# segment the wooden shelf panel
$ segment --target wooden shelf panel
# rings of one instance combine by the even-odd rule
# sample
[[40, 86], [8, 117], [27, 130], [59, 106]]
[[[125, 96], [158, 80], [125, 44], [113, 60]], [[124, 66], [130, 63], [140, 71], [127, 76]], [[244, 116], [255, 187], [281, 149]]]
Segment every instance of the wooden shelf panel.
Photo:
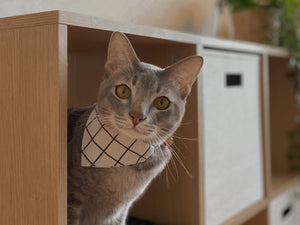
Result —
[[67, 224], [67, 136], [67, 111], [66, 92], [67, 62], [66, 64], [67, 26], [57, 25], [52, 25], [2, 30], [0, 36], [0, 83], [1, 93], [0, 97], [1, 107], [0, 113], [1, 117], [0, 140], [1, 152], [0, 165], [0, 206], [0, 224], [18, 225], [23, 224], [39, 224], [48, 225]]
[[[109, 41], [112, 31], [105, 30], [101, 30], [74, 26], [68, 26], [68, 47], [69, 51], [102, 51], [107, 49]], [[159, 38], [154, 38], [146, 36], [142, 36], [134, 35], [130, 33], [126, 33], [126, 35], [129, 39], [133, 45], [134, 49], [140, 48], [144, 48], [148, 47], [151, 48], [164, 47], [168, 46], [171, 47], [186, 46], [191, 45], [195, 46], [194, 44], [190, 44], [173, 41], [168, 40]]]
[[282, 59], [273, 57], [269, 57], [269, 84], [270, 100], [269, 104], [270, 110], [270, 131], [271, 155], [271, 159], [272, 171], [276, 173], [285, 173], [289, 172], [290, 163], [287, 157], [289, 146], [290, 148], [290, 139], [287, 134], [288, 132], [296, 129], [297, 125], [295, 118], [297, 114], [297, 110], [295, 98], [295, 80], [287, 76], [292, 70], [288, 68], [288, 59]]
[[268, 200], [266, 199], [264, 199], [252, 205], [245, 209], [235, 216], [231, 218], [221, 225], [238, 225], [242, 224], [246, 222], [252, 218], [259, 213], [266, 209], [268, 205]]
[[110, 31], [115, 31], [117, 30], [129, 34], [140, 36], [146, 36], [152, 38], [162, 39], [190, 44], [201, 44], [205, 47], [233, 51], [238, 51], [259, 54], [265, 54], [278, 57], [289, 57], [289, 52], [284, 48], [249, 42], [232, 40], [221, 39], [212, 37], [209, 37], [176, 31], [139, 25], [112, 21], [97, 17], [84, 15], [76, 13], [56, 10], [56, 11], [45, 12], [4, 18], [0, 18], [0, 29], [10, 29], [19, 27], [36, 26], [59, 23], [70, 26], [90, 28], [94, 29]]
[[272, 199], [290, 188], [291, 188], [296, 185], [300, 182], [300, 172], [293, 172], [289, 173], [273, 173], [272, 176], [271, 185], [271, 189], [270, 198]]
[[254, 216], [249, 220], [245, 223], [242, 225], [264, 225], [268, 224], [268, 210], [267, 208], [265, 209]]
[[204, 47], [209, 48], [219, 49], [223, 50], [232, 51], [244, 52], [260, 54], [265, 54], [276, 57], [285, 57], [283, 58], [289, 57], [289, 53], [286, 49], [281, 47], [268, 45], [257, 43], [242, 41], [224, 39], [212, 37], [209, 37], [201, 36], [201, 43]]

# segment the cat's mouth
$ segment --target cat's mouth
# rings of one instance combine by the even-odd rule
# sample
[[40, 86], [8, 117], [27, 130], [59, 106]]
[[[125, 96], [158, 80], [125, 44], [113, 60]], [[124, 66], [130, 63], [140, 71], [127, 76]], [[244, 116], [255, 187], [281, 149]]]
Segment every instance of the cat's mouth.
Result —
[[145, 140], [149, 138], [151, 135], [151, 134], [138, 127], [122, 127], [124, 128], [119, 128], [120, 132], [127, 136], [131, 137], [132, 138]]
[[122, 120], [121, 122], [116, 119], [111, 123], [110, 123], [113, 128], [118, 132], [122, 134], [131, 138], [138, 139], [142, 140], [147, 143], [154, 142], [150, 140], [152, 140], [155, 133], [156, 128], [153, 126], [149, 125], [145, 125], [139, 124], [135, 126], [133, 124], [125, 123]]
[[135, 138], [145, 136], [141, 130], [136, 127], [131, 127], [127, 128], [121, 128], [121, 130], [123, 130], [125, 135], [131, 136]]
[[162, 144], [165, 140], [161, 137], [159, 138], [155, 136], [156, 131], [155, 133], [154, 131], [150, 132], [145, 131], [142, 129], [138, 127], [126, 127], [128, 128], [122, 127], [124, 128], [119, 128], [119, 132], [126, 136], [136, 139], [139, 139], [146, 143], [153, 144]]

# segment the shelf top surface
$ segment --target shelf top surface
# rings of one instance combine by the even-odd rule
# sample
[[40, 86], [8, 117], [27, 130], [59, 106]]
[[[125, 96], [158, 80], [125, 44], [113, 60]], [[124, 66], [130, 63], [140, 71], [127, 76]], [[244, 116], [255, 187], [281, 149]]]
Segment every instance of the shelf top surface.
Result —
[[110, 31], [118, 31], [129, 34], [167, 40], [189, 44], [199, 44], [205, 48], [212, 48], [230, 51], [234, 51], [247, 52], [257, 54], [264, 54], [277, 57], [288, 57], [289, 53], [286, 49], [279, 47], [243, 41], [231, 40], [216, 38], [170, 30], [140, 25], [126, 23], [113, 21], [93, 16], [89, 16], [81, 14], [70, 12], [56, 10], [56, 11], [43, 12], [17, 16], [12, 17], [0, 18], [0, 30], [44, 25], [55, 24], [63, 24], [71, 26], [87, 28]]
[[300, 185], [300, 172], [291, 172], [287, 173], [278, 173], [272, 174], [272, 183], [270, 196], [273, 198], [277, 196], [287, 190], [295, 186], [296, 185]]

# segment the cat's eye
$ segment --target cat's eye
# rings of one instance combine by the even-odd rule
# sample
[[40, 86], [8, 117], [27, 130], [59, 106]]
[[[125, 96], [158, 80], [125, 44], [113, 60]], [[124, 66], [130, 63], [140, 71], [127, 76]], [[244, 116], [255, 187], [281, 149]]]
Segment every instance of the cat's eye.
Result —
[[123, 99], [129, 98], [131, 95], [131, 91], [129, 87], [127, 85], [121, 84], [122, 85], [118, 85], [116, 88], [115, 92], [117, 96]]
[[170, 104], [170, 102], [168, 98], [164, 96], [163, 96], [156, 98], [154, 101], [154, 105], [157, 109], [162, 110], [164, 110], [168, 108]]

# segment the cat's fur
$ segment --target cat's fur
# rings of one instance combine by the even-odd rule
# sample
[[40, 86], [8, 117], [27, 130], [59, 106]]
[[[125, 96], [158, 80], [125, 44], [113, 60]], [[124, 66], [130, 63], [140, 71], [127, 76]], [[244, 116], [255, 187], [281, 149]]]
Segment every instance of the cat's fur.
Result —
[[[190, 91], [191, 86], [196, 79], [202, 65], [202, 58], [198, 56], [190, 57], [164, 69], [148, 64], [140, 62], [127, 38], [119, 32], [115, 32], [111, 38], [108, 51], [108, 57], [105, 66], [105, 75], [100, 87], [97, 104], [99, 114], [106, 125], [126, 135], [141, 139], [148, 143], [154, 143], [159, 145], [145, 162], [134, 165], [114, 168], [91, 168], [81, 167], [81, 142], [85, 124], [92, 107], [81, 109], [74, 109], [69, 111], [69, 119], [75, 127], [69, 129], [70, 139], [68, 146], [68, 225], [124, 225], [128, 211], [133, 202], [141, 195], [149, 184], [164, 168], [170, 159], [171, 152], [164, 142], [178, 127], [184, 114], [186, 98]], [[115, 93], [115, 86], [125, 84], [131, 89], [132, 95], [127, 99], [119, 99]], [[167, 96], [171, 103], [167, 110], [157, 110], [153, 104], [154, 99], [160, 96]], [[130, 114], [132, 112], [142, 114], [145, 118], [134, 128]]]

